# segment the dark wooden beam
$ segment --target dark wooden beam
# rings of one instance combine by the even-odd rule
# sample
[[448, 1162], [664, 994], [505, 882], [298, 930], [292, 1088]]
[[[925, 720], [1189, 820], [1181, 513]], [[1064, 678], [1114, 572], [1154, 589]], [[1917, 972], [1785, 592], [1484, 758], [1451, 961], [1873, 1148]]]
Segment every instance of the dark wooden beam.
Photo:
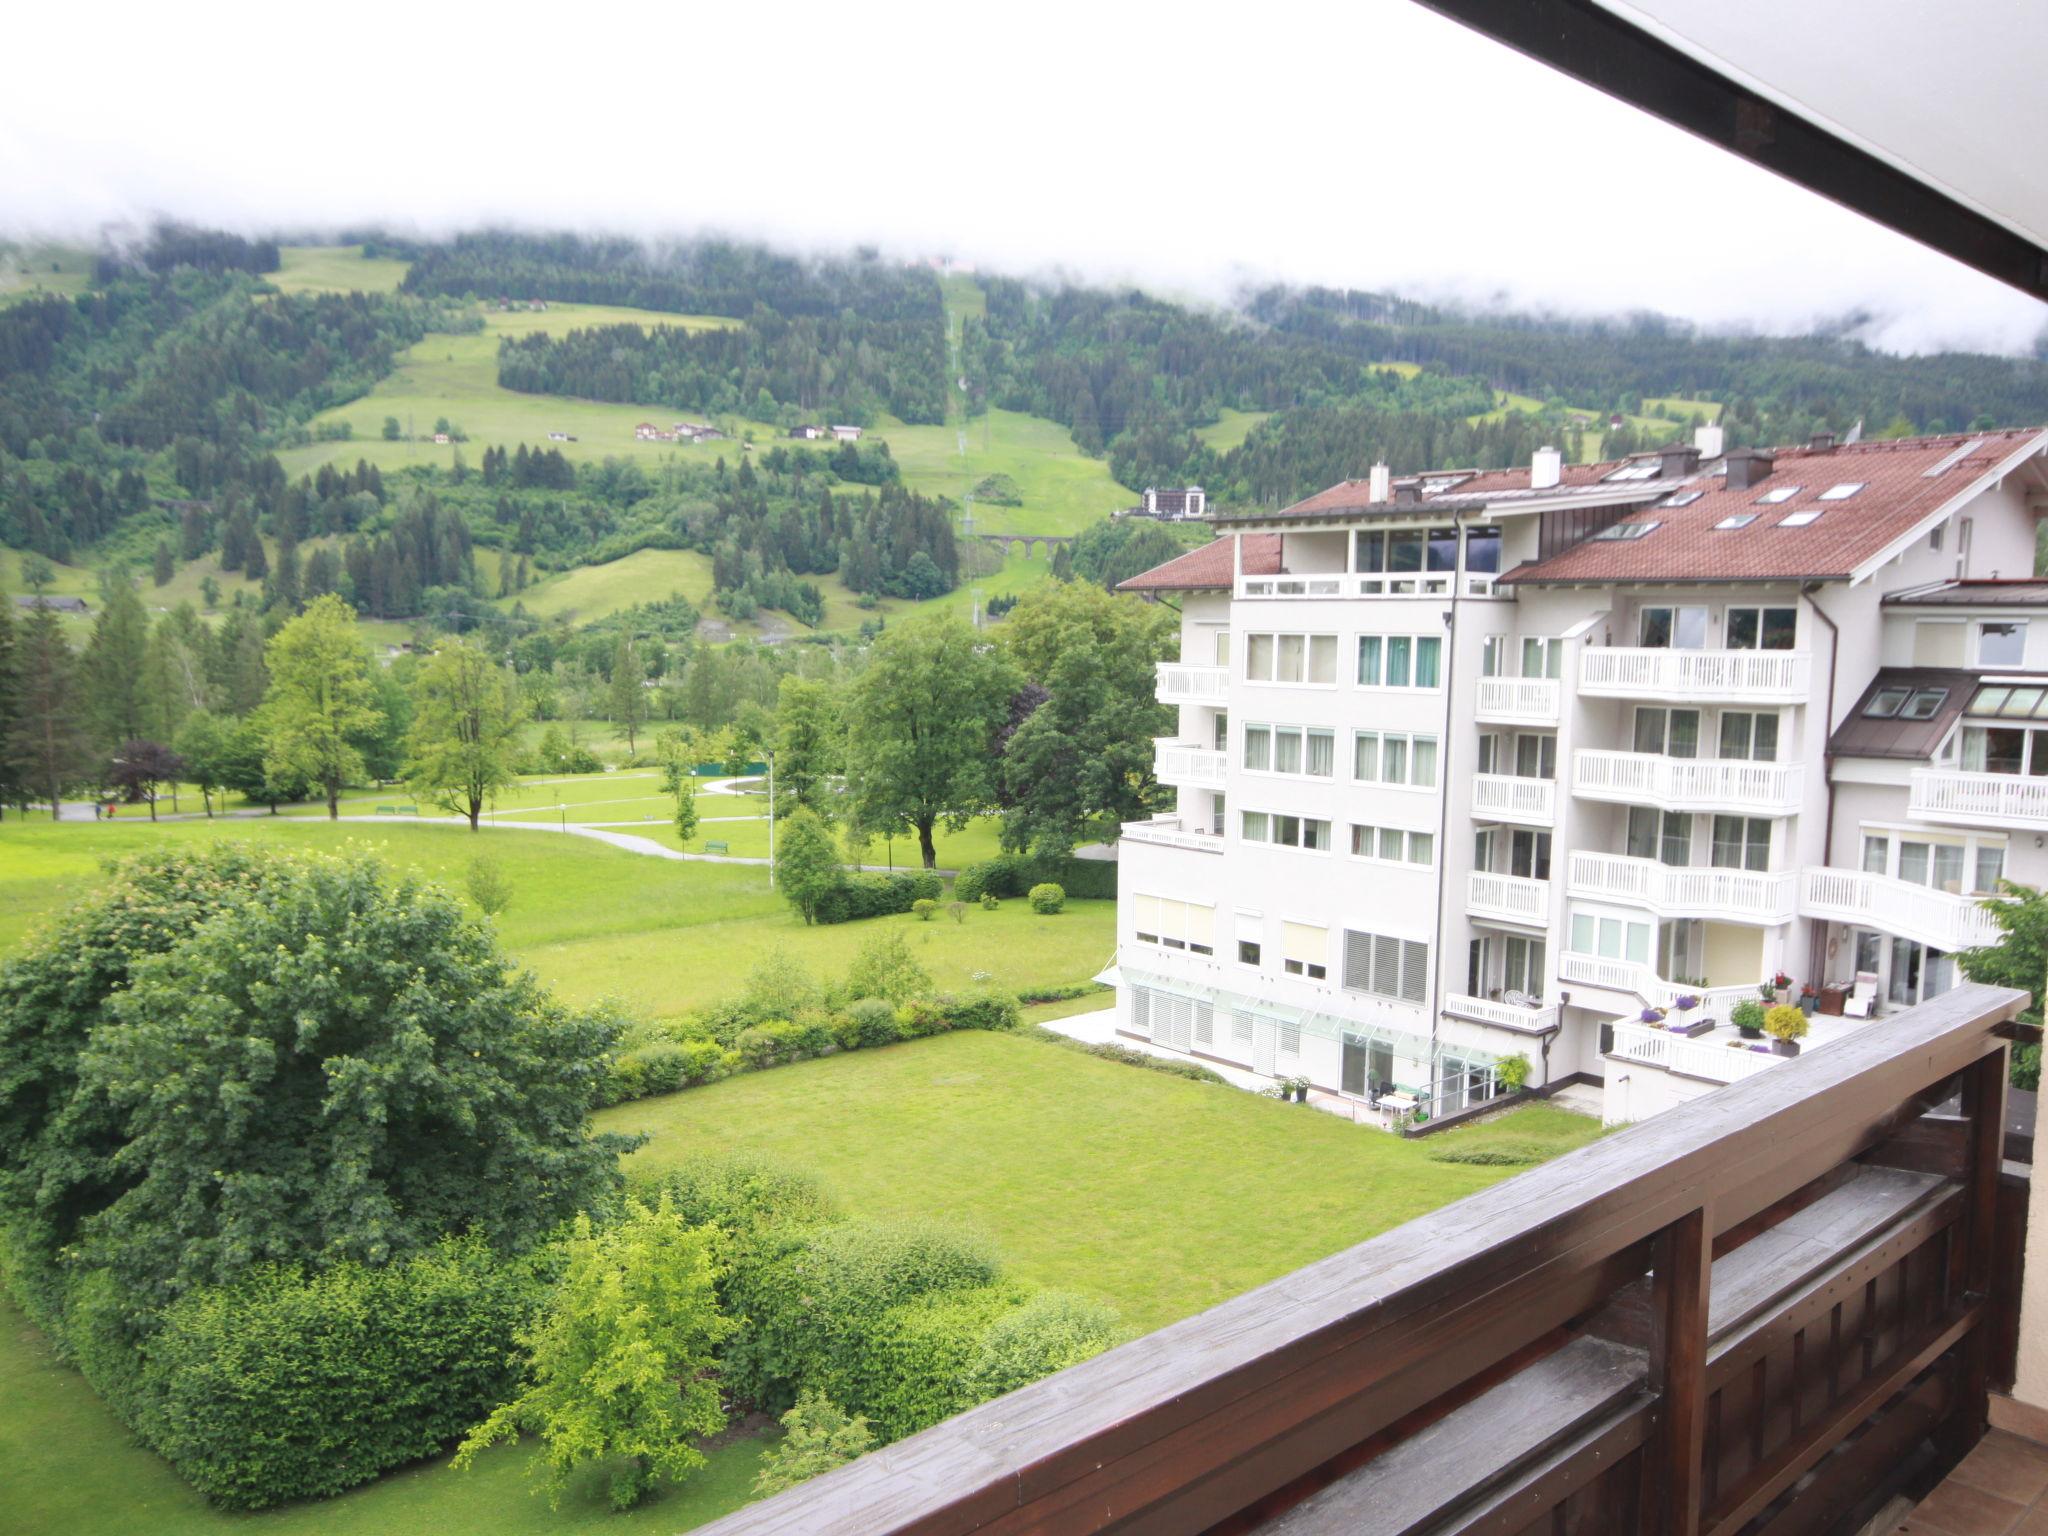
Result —
[[1418, 0], [1428, 8], [2034, 297], [2048, 302], [2048, 250], [1928, 184], [1753, 91], [1590, 0]]

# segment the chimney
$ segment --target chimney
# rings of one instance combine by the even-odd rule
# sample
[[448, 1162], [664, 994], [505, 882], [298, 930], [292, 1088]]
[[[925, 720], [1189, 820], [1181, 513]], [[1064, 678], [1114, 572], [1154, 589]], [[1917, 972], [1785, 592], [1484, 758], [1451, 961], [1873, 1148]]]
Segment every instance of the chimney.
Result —
[[1724, 451], [1725, 437], [1724, 429], [1718, 425], [1706, 425], [1695, 429], [1694, 442], [1701, 459], [1715, 459], [1721, 457]]
[[1536, 450], [1533, 456], [1531, 488], [1535, 490], [1554, 488], [1560, 484], [1562, 464], [1560, 450], [1551, 446], [1545, 446]]
[[1377, 462], [1371, 466], [1369, 485], [1369, 502], [1373, 504], [1382, 504], [1388, 501], [1390, 496], [1391, 479], [1389, 466], [1383, 462]]
[[1697, 471], [1701, 451], [1696, 446], [1682, 443], [1671, 443], [1659, 449], [1660, 465], [1659, 476], [1664, 479], [1681, 479]]
[[1836, 444], [1835, 435], [1829, 431], [1817, 431], [1811, 435], [1809, 443], [1810, 450], [1817, 453], [1832, 452]]
[[1774, 466], [1774, 455], [1769, 451], [1757, 449], [1737, 449], [1726, 455], [1727, 471], [1726, 485], [1729, 490], [1743, 490], [1758, 484], [1770, 475]]

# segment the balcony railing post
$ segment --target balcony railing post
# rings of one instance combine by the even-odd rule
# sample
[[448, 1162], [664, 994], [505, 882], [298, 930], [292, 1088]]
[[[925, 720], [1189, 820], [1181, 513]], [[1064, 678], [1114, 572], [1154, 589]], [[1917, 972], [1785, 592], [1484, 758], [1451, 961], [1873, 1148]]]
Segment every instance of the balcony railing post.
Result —
[[1698, 1536], [1703, 1492], [1704, 1429], [1707, 1405], [1707, 1333], [1712, 1247], [1708, 1210], [1696, 1208], [1659, 1232], [1653, 1243], [1653, 1268], [1647, 1386], [1656, 1398], [1654, 1429], [1643, 1450], [1639, 1529], [1657, 1536]]
[[1993, 1342], [1989, 1298], [1995, 1272], [1999, 1182], [2003, 1155], [2005, 1090], [2008, 1076], [2007, 1053], [2001, 1048], [1982, 1058], [1962, 1074], [1961, 1108], [1968, 1125], [1966, 1186], [1967, 1216], [1959, 1241], [1951, 1251], [1951, 1293], [1961, 1305], [1977, 1309], [1977, 1322], [1958, 1344], [1959, 1364], [1956, 1411], [1943, 1428], [1948, 1450], [1964, 1455], [1982, 1437], [1988, 1420], [1990, 1353]]

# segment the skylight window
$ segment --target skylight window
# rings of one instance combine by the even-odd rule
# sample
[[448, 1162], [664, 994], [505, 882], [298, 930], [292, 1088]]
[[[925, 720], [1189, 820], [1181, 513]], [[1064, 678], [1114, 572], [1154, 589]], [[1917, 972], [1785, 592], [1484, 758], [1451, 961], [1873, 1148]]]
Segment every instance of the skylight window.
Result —
[[1655, 459], [1646, 462], [1629, 464], [1620, 469], [1610, 473], [1605, 479], [1610, 482], [1644, 480], [1655, 477], [1661, 469], [1661, 461]]
[[1700, 490], [1688, 490], [1675, 493], [1667, 497], [1660, 505], [1672, 508], [1688, 506], [1702, 498], [1705, 492]]
[[1617, 523], [1591, 536], [1593, 540], [1606, 541], [1629, 541], [1639, 539], [1646, 536], [1662, 525], [1658, 521], [1642, 523]]
[[1864, 482], [1847, 482], [1834, 485], [1819, 495], [1822, 501], [1837, 501], [1846, 500], [1864, 488]]
[[1901, 718], [1912, 720], [1925, 720], [1933, 718], [1941, 707], [1947, 696], [1947, 688], [1916, 689], [1900, 713]]
[[1759, 500], [1759, 505], [1773, 505], [1782, 504], [1789, 501], [1799, 494], [1803, 487], [1796, 485], [1776, 488], [1765, 493]]
[[2040, 686], [1985, 685], [1979, 688], [1968, 706], [1968, 713], [1974, 716], [2034, 719], [2048, 718], [2048, 689]]
[[1892, 718], [1898, 715], [1913, 691], [1902, 687], [1888, 687], [1880, 690], [1866, 707], [1864, 714], [1872, 718]]
[[1810, 525], [1820, 518], [1824, 509], [1816, 507], [1811, 507], [1796, 511], [1782, 518], [1776, 527], [1802, 527]]
[[1760, 514], [1752, 511], [1729, 514], [1714, 525], [1716, 530], [1730, 530], [1743, 528], [1755, 521]]

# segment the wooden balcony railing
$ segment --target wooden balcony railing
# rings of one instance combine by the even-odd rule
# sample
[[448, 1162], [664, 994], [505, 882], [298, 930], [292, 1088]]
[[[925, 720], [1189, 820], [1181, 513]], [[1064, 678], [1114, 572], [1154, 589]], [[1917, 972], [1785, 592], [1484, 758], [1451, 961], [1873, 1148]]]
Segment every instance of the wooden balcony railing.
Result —
[[1917, 1448], [1960, 1454], [1982, 1433], [2013, 1285], [1998, 1215], [2006, 1037], [2024, 994], [1969, 985], [1548, 1163], [703, 1528], [706, 1536], [1011, 1536], [1021, 1533], [1549, 1533], [1789, 1533], [1825, 1531], [1896, 1484]]

